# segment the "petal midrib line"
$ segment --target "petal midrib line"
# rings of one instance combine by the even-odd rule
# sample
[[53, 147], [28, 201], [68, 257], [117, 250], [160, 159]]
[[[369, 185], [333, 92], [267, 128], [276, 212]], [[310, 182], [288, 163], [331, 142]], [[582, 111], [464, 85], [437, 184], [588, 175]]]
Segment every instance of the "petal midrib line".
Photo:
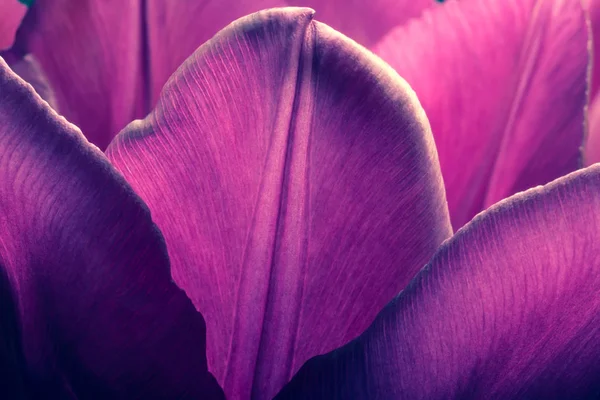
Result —
[[[295, 40], [290, 49], [288, 67], [280, 87], [282, 88], [261, 176], [261, 184], [253, 210], [252, 222], [248, 232], [242, 259], [241, 276], [236, 292], [233, 333], [231, 337], [224, 375], [226, 391], [245, 397], [260, 398], [262, 393], [269, 392], [260, 383], [279, 386], [286, 382], [292, 374], [293, 357], [304, 289], [304, 277], [308, 260], [309, 215], [308, 208], [309, 200], [308, 165], [310, 136], [313, 113], [311, 101], [314, 88], [311, 69], [315, 37], [311, 14], [294, 34]], [[248, 320], [248, 315], [261, 315], [262, 321]], [[260, 308], [260, 312], [244, 311], [246, 307]], [[286, 342], [287, 346], [270, 347], [275, 340], [280, 344]], [[253, 266], [269, 264], [268, 270]]]

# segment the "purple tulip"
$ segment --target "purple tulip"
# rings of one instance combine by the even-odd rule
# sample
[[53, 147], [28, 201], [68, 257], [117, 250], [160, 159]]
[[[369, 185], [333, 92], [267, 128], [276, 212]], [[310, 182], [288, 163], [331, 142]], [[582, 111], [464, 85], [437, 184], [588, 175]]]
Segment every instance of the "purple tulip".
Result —
[[[436, 7], [430, 3], [381, 1], [380, 9], [357, 2], [340, 14], [344, 2], [331, 0], [323, 7], [324, 20], [382, 56], [394, 69], [334, 29], [313, 19], [312, 9], [285, 8], [262, 11], [237, 20], [197, 49], [162, 86], [180, 62], [229, 20], [272, 4], [265, 2], [211, 3], [180, 8], [176, 2], [39, 1], [25, 17], [14, 44], [0, 65], [0, 275], [2, 388], [9, 398], [126, 399], [273, 399], [583, 398], [600, 394], [600, 301], [600, 165], [565, 175], [579, 167], [587, 97], [588, 35], [583, 5], [570, 0], [518, 1], [465, 0]], [[105, 154], [56, 111], [77, 124]], [[552, 183], [504, 198], [559, 177]]]

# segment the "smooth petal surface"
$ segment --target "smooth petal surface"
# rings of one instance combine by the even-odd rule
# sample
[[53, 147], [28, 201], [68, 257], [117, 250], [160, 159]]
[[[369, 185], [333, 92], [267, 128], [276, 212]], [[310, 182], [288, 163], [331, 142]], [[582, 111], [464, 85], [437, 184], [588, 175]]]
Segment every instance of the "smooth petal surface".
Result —
[[[20, 331], [21, 343], [6, 344], [7, 336], [2, 336], [4, 348], [14, 350], [13, 365], [20, 365], [20, 349], [24, 365], [21, 372], [28, 390], [37, 392], [32, 398], [58, 399], [223, 398], [222, 391], [207, 370], [205, 354], [205, 327], [203, 319], [183, 293], [171, 280], [166, 246], [146, 207], [98, 149], [90, 145], [76, 128], [57, 114], [0, 60], [0, 270], [6, 273], [12, 292], [1, 306], [10, 309], [13, 301], [18, 311], [14, 318], [3, 311], [0, 329], [14, 336]], [[7, 289], [0, 287], [3, 297]], [[8, 351], [1, 347], [2, 355]]]
[[439, 155], [453, 225], [456, 230], [481, 210], [514, 193], [552, 180], [580, 167], [580, 154], [584, 133], [584, 109], [587, 100], [586, 87], [589, 56], [587, 46], [588, 34], [584, 12], [578, 0], [464, 0], [451, 2], [424, 14], [421, 19], [391, 32], [375, 49], [415, 90], [430, 120]]
[[600, 169], [599, 165], [574, 173], [545, 186], [520, 193], [480, 214], [440, 248], [432, 260], [400, 295], [383, 310], [374, 323], [359, 339], [330, 354], [310, 360], [276, 399], [353, 399], [579, 399], [596, 398], [599, 392], [600, 320]]
[[312, 20], [312, 10], [291, 8], [265, 11], [235, 22], [199, 49], [168, 82], [155, 111], [145, 120], [130, 124], [107, 149], [107, 155], [146, 202], [166, 239], [175, 279], [206, 318], [209, 368], [221, 382], [229, 399], [270, 399], [308, 358], [335, 348], [360, 334], [372, 321], [377, 312], [397, 294], [451, 232], [434, 144], [424, 113], [411, 89], [386, 65], [364, 49], [327, 26]]
[[46, 74], [55, 93], [60, 113], [82, 129], [89, 141], [104, 149], [115, 135], [133, 119], [143, 117], [147, 109], [146, 72], [144, 65], [145, 51], [141, 0], [76, 0], [37, 0], [28, 13], [18, 33], [14, 51], [22, 54], [31, 53], [37, 60]]
[[147, 2], [147, 24], [151, 75], [152, 103], [154, 105], [164, 84], [174, 71], [202, 44], [235, 19], [267, 8], [289, 6], [311, 7], [315, 10], [321, 21], [336, 29], [365, 46], [369, 46], [377, 42], [386, 33], [394, 27], [402, 24], [408, 20], [421, 14], [423, 10], [438, 5], [434, 0], [212, 0], [197, 2], [176, 0], [172, 1], [155, 1]]
[[21, 22], [27, 11], [27, 7], [17, 0], [0, 0], [0, 50], [6, 49], [12, 46], [15, 36], [15, 34]]

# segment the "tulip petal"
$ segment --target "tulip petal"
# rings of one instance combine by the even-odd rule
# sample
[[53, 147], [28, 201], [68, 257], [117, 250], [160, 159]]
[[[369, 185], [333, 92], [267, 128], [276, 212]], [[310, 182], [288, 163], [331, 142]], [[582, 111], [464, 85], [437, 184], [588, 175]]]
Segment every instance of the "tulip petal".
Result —
[[305, 399], [571, 399], [596, 398], [600, 390], [600, 365], [597, 361], [600, 356], [600, 256], [600, 165], [579, 171], [548, 184], [516, 195], [484, 211], [442, 246], [430, 262], [401, 294], [383, 310], [365, 333], [345, 347], [307, 362], [288, 386], [277, 396], [276, 400]]
[[15, 38], [15, 34], [27, 10], [27, 6], [16, 0], [0, 0], [0, 50], [8, 49], [12, 45]]
[[223, 398], [221, 390], [207, 370], [205, 354], [205, 323], [184, 294], [171, 280], [166, 246], [146, 207], [99, 150], [88, 143], [78, 129], [60, 117], [0, 59], [0, 269], [6, 272], [18, 311], [19, 327], [0, 327], [20, 331], [28, 388], [41, 391], [38, 398], [109, 399], [132, 398]]
[[365, 46], [369, 46], [375, 43], [386, 33], [394, 27], [403, 23], [409, 19], [420, 15], [423, 10], [438, 5], [432, 0], [270, 0], [214, 0], [200, 2], [178, 1], [157, 1], [148, 3], [146, 16], [150, 59], [152, 97], [151, 104], [155, 103], [164, 84], [174, 71], [201, 45], [232, 21], [254, 12], [269, 8], [287, 6], [297, 6], [314, 8], [320, 20]]
[[155, 111], [145, 120], [132, 123], [112, 143], [106, 154], [147, 203], [156, 222], [165, 235], [175, 278], [207, 320], [208, 366], [222, 384], [229, 399], [271, 398], [309, 357], [331, 350], [355, 337], [370, 324], [378, 311], [397, 294], [451, 232], [433, 139], [423, 111], [410, 88], [390, 68], [366, 50], [325, 25], [312, 21], [312, 10], [289, 8], [261, 12], [235, 22], [198, 50], [167, 83]]
[[144, 43], [142, 32], [142, 0], [110, 0], [106, 1], [88, 0], [37, 0], [30, 9], [18, 33], [15, 48], [23, 54], [30, 53], [37, 59], [55, 91], [56, 98], [61, 114], [82, 129], [89, 141], [104, 149], [115, 135], [133, 119], [143, 117], [147, 108], [147, 96], [145, 92]]
[[391, 32], [374, 50], [402, 75], [416, 92], [430, 120], [440, 159], [454, 229], [463, 225], [477, 213], [509, 195], [552, 180], [578, 168], [581, 163], [580, 147], [583, 143], [588, 61], [586, 17], [580, 2], [571, 0], [516, 0], [512, 1], [467, 0], [451, 2], [424, 14], [421, 19]]

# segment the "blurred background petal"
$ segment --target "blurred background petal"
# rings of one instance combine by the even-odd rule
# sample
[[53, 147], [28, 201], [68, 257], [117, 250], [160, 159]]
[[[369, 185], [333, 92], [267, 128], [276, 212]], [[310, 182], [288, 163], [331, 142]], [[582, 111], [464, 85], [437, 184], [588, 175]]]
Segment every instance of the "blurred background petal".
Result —
[[188, 59], [167, 84], [155, 111], [145, 120], [132, 123], [112, 143], [106, 154], [149, 206], [166, 239], [173, 266], [173, 277], [207, 319], [208, 364], [230, 399], [270, 399], [308, 358], [328, 351], [358, 336], [372, 321], [377, 312], [401, 290], [451, 232], [438, 161], [428, 122], [413, 92], [397, 74], [368, 51], [323, 24], [312, 21], [311, 9], [279, 9], [251, 15], [230, 25]]
[[[42, 67], [56, 93], [57, 104], [62, 115], [80, 127], [88, 139], [102, 149], [106, 148], [111, 139], [131, 120], [145, 116], [155, 105], [162, 87], [171, 75], [194, 50], [235, 19], [263, 9], [290, 5], [314, 7], [322, 20], [366, 46], [373, 44], [393, 27], [419, 15], [424, 9], [439, 5], [433, 0], [216, 0], [201, 1], [179, 0], [37, 0], [25, 19], [13, 51], [21, 55], [32, 53]], [[26, 8], [14, 0], [1, 0], [13, 7]]]
[[27, 9], [26, 5], [17, 0], [0, 0], [0, 50], [4, 50], [11, 47], [15, 38], [15, 34], [22, 20], [26, 13]]
[[415, 89], [430, 121], [439, 155], [453, 225], [456, 230], [482, 210], [516, 192], [548, 182], [580, 167], [584, 130], [584, 108], [587, 103], [588, 34], [584, 13], [580, 1], [566, 0], [464, 0], [447, 2], [442, 6], [424, 13], [422, 17], [394, 30], [373, 49]]
[[214, 378], [208, 373], [205, 354], [205, 325], [202, 317], [171, 279], [166, 247], [162, 236], [152, 221], [148, 209], [98, 149], [89, 144], [78, 129], [59, 116], [0, 59], [0, 270], [5, 271], [12, 290], [11, 297], [18, 311], [14, 319], [3, 313], [0, 329], [13, 335], [19, 330], [22, 343], [13, 342], [15, 364], [22, 362], [28, 389], [36, 393], [30, 398], [59, 399], [179, 398], [186, 396], [193, 398], [222, 399], [223, 395]]
[[142, 0], [37, 0], [28, 12], [18, 33], [12, 53], [24, 55], [30, 52], [40, 64], [55, 94], [59, 112], [83, 131], [89, 141], [104, 149], [117, 132], [132, 120], [145, 116], [147, 107], [145, 38], [142, 29], [143, 25]]
[[598, 359], [600, 355], [600, 240], [600, 165], [578, 171], [547, 185], [518, 194], [484, 211], [441, 247], [432, 260], [400, 295], [381, 312], [374, 323], [359, 339], [332, 353], [310, 360], [276, 399], [353, 399], [595, 399], [600, 391]]

